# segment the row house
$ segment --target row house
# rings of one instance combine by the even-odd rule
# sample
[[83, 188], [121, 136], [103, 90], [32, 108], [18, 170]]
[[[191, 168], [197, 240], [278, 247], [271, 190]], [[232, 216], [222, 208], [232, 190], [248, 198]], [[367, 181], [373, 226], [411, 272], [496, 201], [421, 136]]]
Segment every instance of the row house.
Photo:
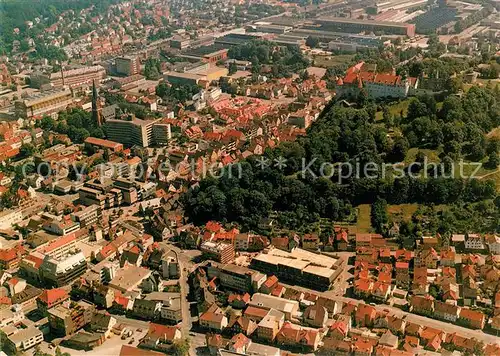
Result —
[[455, 263], [456, 257], [455, 249], [456, 248], [452, 247], [446, 250], [441, 250], [440, 255], [440, 262], [441, 266], [450, 267], [454, 267], [456, 262]]
[[412, 285], [412, 292], [417, 295], [424, 295], [428, 293], [429, 289], [429, 285], [427, 277], [427, 267], [418, 267], [414, 269], [414, 271]]
[[433, 297], [428, 295], [424, 296], [415, 295], [411, 297], [410, 302], [410, 311], [411, 311], [418, 314], [429, 315], [434, 311], [434, 299]]
[[468, 250], [485, 250], [486, 248], [485, 241], [483, 236], [479, 234], [466, 234], [465, 239], [465, 248]]
[[395, 282], [398, 287], [407, 288], [409, 287], [410, 283], [410, 276], [409, 263], [407, 262], [397, 261], [395, 265], [395, 269], [396, 273], [395, 278]]
[[418, 251], [417, 252], [415, 258], [415, 267], [425, 267], [433, 269], [437, 268], [438, 260], [439, 262], [439, 257], [435, 249], [431, 247], [431, 248], [422, 249]]
[[459, 321], [468, 326], [469, 327], [476, 329], [483, 329], [485, 325], [486, 319], [486, 318], [485, 314], [479, 311], [466, 308], [461, 308], [459, 316]]
[[459, 315], [460, 309], [458, 306], [453, 304], [439, 301], [435, 301], [434, 304], [434, 314], [435, 314], [437, 318], [445, 320], [451, 322], [455, 323], [457, 320]]

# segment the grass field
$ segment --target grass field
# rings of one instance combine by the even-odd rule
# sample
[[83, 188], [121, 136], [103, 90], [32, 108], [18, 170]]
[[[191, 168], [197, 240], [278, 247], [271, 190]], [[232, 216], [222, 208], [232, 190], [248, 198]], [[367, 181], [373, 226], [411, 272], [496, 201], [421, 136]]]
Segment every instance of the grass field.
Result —
[[495, 138], [500, 139], [500, 127], [498, 127], [494, 129], [487, 134], [487, 137], [491, 139], [491, 138]]
[[420, 151], [424, 153], [427, 156], [428, 162], [434, 162], [439, 163], [440, 161], [439, 154], [436, 150], [424, 149], [414, 148], [410, 148], [412, 149], [409, 149], [405, 158], [405, 164], [409, 164], [415, 162], [417, 153]]
[[314, 65], [320, 67], [324, 67], [326, 68], [344, 64], [349, 64], [353, 60], [354, 56], [355, 55], [346, 54], [342, 55], [320, 56], [315, 56], [313, 57], [314, 61]]
[[359, 233], [366, 233], [370, 232], [372, 228], [371, 223], [371, 206], [368, 204], [362, 204], [357, 207], [358, 211], [358, 217], [356, 225], [357, 231]]
[[[389, 108], [389, 112], [393, 115], [400, 115], [402, 109], [405, 116], [407, 112], [410, 99], [407, 99], [388, 106]], [[383, 118], [383, 112], [379, 110], [376, 114], [376, 120], [382, 120]]]
[[409, 220], [418, 208], [418, 204], [400, 204], [398, 205], [389, 205], [388, 208], [388, 213], [391, 219], [399, 221], [404, 220]]

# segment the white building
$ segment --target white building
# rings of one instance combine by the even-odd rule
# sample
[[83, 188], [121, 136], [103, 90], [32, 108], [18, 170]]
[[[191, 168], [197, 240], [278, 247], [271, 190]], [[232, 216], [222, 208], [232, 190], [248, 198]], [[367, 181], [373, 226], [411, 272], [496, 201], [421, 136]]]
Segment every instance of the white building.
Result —
[[24, 313], [20, 305], [16, 304], [11, 306], [7, 305], [0, 305], [0, 327], [4, 327], [4, 326], [16, 324], [23, 320], [25, 317]]
[[500, 254], [500, 236], [491, 234], [493, 235], [487, 235], [486, 238], [486, 243], [488, 246], [489, 250], [491, 254]]
[[6, 210], [2, 212], [0, 212], [0, 229], [11, 229], [14, 224], [18, 223], [23, 220], [23, 216], [20, 210]]
[[477, 250], [483, 250], [487, 247], [485, 245], [483, 236], [482, 236], [478, 234], [470, 234], [466, 235], [465, 243], [465, 247], [466, 249]]
[[24, 329], [17, 329], [18, 331], [6, 336], [9, 344], [10, 344], [11, 348], [15, 349], [16, 352], [20, 352], [25, 351], [38, 344], [43, 341], [43, 333], [37, 328], [33, 326], [29, 326], [28, 328]]

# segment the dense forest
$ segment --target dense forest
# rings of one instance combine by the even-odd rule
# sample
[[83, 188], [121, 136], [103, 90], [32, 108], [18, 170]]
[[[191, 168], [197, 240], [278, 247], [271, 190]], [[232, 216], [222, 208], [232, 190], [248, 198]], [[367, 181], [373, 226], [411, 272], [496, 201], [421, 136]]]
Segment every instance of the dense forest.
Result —
[[[475, 158], [498, 157], [499, 148], [498, 141], [486, 140], [484, 134], [492, 128], [500, 125], [500, 96], [497, 90], [473, 88], [461, 98], [450, 96], [439, 110], [434, 99], [428, 97], [412, 99], [406, 116], [384, 114], [384, 122], [375, 121], [376, 107], [372, 102], [361, 108], [345, 108], [333, 103], [323, 111], [320, 117], [308, 130], [308, 134], [294, 142], [281, 143], [276, 149], [267, 149], [263, 157], [271, 163], [281, 157], [286, 158], [286, 166], [281, 168], [271, 164], [262, 169], [262, 158], [254, 156], [241, 162], [241, 176], [224, 174], [220, 179], [206, 178], [197, 187], [190, 190], [184, 197], [186, 213], [197, 225], [212, 219], [240, 223], [244, 229], [255, 229], [261, 219], [275, 211], [281, 224], [293, 229], [315, 222], [321, 217], [337, 221], [349, 219], [353, 212], [353, 207], [363, 203], [380, 203], [381, 199], [389, 204], [414, 203], [431, 204], [453, 204], [477, 202], [495, 199], [497, 193], [493, 181], [450, 177], [450, 165], [456, 160], [470, 156]], [[404, 161], [410, 147], [438, 148], [442, 165], [426, 176], [415, 174], [396, 175], [392, 170], [383, 176], [380, 166]], [[348, 162], [364, 167], [370, 161], [377, 165], [377, 178], [370, 177], [363, 172], [343, 179], [347, 174], [341, 170], [325, 173], [325, 163]], [[421, 153], [415, 160], [422, 160]]]

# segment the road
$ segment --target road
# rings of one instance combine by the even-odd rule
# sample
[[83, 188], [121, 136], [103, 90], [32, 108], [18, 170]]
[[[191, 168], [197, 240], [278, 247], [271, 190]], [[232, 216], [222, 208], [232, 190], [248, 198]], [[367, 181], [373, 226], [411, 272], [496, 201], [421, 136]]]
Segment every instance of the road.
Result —
[[[484, 333], [483, 331], [470, 329], [453, 324], [406, 312], [398, 308], [383, 304], [374, 306], [380, 312], [389, 311], [389, 315], [393, 315], [401, 318], [405, 318], [407, 321], [441, 330], [447, 333], [456, 333], [461, 336], [468, 338], [473, 337], [486, 343], [500, 344], [500, 339], [496, 336]], [[315, 293], [344, 303], [350, 302], [356, 304], [364, 304], [365, 302], [361, 300], [336, 295], [334, 291], [320, 292], [298, 286], [284, 284], [280, 282], [284, 286], [307, 292]]]

